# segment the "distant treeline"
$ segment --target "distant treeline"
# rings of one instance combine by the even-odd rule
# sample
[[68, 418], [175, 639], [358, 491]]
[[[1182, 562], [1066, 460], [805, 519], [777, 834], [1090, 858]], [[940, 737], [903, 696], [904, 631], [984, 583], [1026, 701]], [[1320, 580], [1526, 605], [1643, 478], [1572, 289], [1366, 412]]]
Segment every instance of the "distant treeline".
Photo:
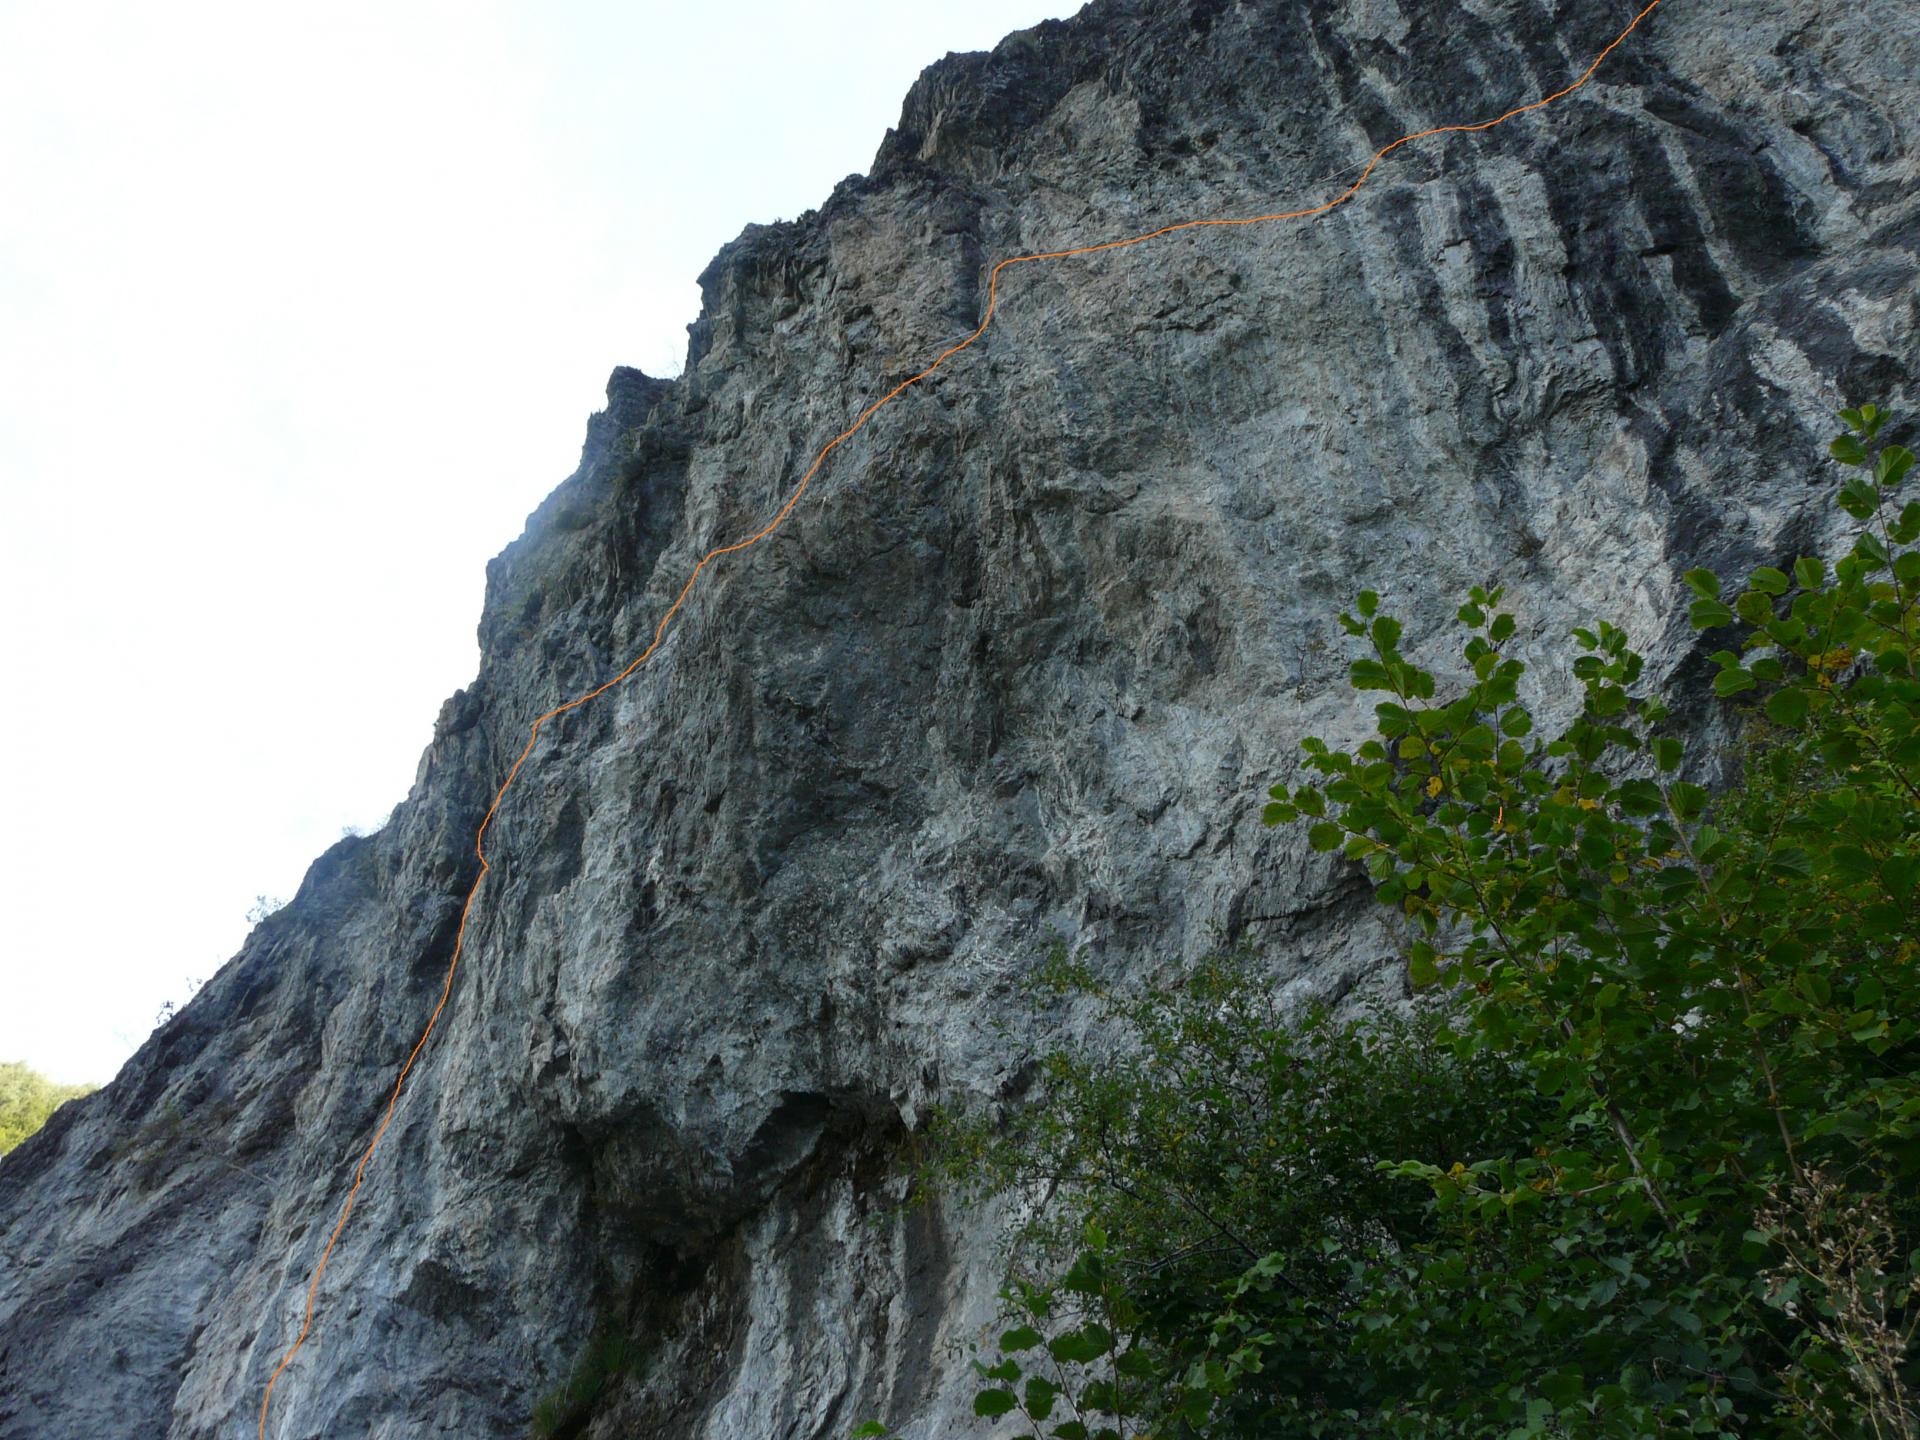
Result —
[[60, 1105], [91, 1093], [99, 1087], [88, 1085], [56, 1085], [22, 1062], [0, 1062], [0, 1154], [7, 1153], [41, 1128]]

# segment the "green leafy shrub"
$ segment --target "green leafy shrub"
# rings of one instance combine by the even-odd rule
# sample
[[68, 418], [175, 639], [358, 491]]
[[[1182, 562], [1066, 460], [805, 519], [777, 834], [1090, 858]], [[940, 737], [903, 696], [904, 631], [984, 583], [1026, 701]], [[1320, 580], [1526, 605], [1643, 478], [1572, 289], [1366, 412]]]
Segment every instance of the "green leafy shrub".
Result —
[[[1287, 1024], [1244, 950], [1203, 962], [1173, 988], [1112, 994], [1057, 948], [1036, 981], [1038, 1003], [1070, 991], [1094, 995], [1118, 1050], [1112, 1056], [1062, 1052], [1045, 1058], [1041, 1094], [1000, 1129], [940, 1116], [932, 1135], [945, 1179], [968, 1189], [1022, 1189], [1034, 1206], [1017, 1240], [1020, 1266], [1006, 1299], [1028, 1321], [1060, 1321], [1070, 1352], [1087, 1332], [1112, 1344], [1083, 1360], [1049, 1353], [1049, 1360], [1120, 1367], [1094, 1381], [1094, 1401], [1121, 1400], [1127, 1413], [1151, 1409], [1169, 1371], [1220, 1363], [1212, 1330], [1221, 1303], [1254, 1270], [1275, 1284], [1258, 1380], [1247, 1380], [1235, 1407], [1316, 1411], [1356, 1404], [1372, 1386], [1368, 1363], [1350, 1358], [1345, 1311], [1354, 1266], [1400, 1251], [1427, 1227], [1425, 1195], [1379, 1167], [1411, 1153], [1465, 1160], [1490, 1145], [1520, 1145], [1547, 1110], [1495, 1057], [1460, 1057], [1444, 1044], [1433, 1016], [1372, 1015], [1364, 1024], [1336, 1023], [1321, 1009]], [[1046, 1380], [1083, 1409], [1087, 1402], [1070, 1373]]]
[[[1409, 922], [1408, 976], [1439, 1003], [1423, 1015], [1277, 1026], [1245, 956], [1206, 967], [1184, 987], [1104, 1001], [1134, 1040], [1117, 1058], [1070, 1050], [1047, 1058], [1042, 1100], [999, 1131], [948, 1121], [940, 1137], [950, 1180], [1038, 1187], [1007, 1298], [1010, 1317], [978, 1413], [1021, 1417], [1032, 1436], [1871, 1436], [1920, 1436], [1911, 1340], [1920, 1317], [1920, 946], [1915, 927], [1920, 854], [1920, 504], [1895, 502], [1912, 453], [1877, 441], [1887, 417], [1865, 405], [1831, 452], [1851, 473], [1837, 503], [1860, 527], [1845, 558], [1757, 569], [1735, 595], [1710, 571], [1688, 572], [1693, 627], [1738, 636], [1712, 656], [1714, 694], [1743, 711], [1742, 778], [1719, 797], [1682, 777], [1687, 756], [1623, 631], [1604, 622], [1574, 631], [1579, 718], [1552, 740], [1536, 736], [1499, 591], [1475, 589], [1459, 610], [1466, 680], [1450, 695], [1401, 649], [1403, 627], [1367, 592], [1340, 624], [1367, 650], [1350, 668], [1355, 688], [1381, 692], [1375, 736], [1350, 753], [1303, 741], [1311, 783], [1273, 788], [1268, 824], [1304, 824], [1312, 847], [1350, 857]], [[1054, 983], [1098, 994], [1091, 975], [1054, 961]]]

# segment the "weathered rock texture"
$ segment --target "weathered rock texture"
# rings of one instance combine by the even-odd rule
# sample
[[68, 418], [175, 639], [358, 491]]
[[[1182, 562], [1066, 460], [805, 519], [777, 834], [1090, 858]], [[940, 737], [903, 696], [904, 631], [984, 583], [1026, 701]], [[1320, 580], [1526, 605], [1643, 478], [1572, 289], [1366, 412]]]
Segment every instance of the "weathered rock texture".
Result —
[[[629, 1326], [654, 1358], [581, 1432], [596, 1437], [835, 1437], [875, 1415], [920, 1438], [972, 1434], [962, 1344], [991, 1313], [993, 1214], [897, 1210], [903, 1141], [936, 1098], [1016, 1096], [1036, 1034], [1009, 997], [1057, 929], [1113, 975], [1151, 977], [1202, 953], [1213, 929], [1264, 938], [1277, 985], [1324, 994], [1394, 991], [1393, 943], [1350, 873], [1257, 821], [1265, 786], [1292, 773], [1301, 735], [1352, 736], [1361, 719], [1328, 615], [1363, 585], [1382, 590], [1429, 658], [1454, 652], [1449, 614], [1469, 583], [1504, 580], [1536, 659], [1596, 613], [1627, 624], [1666, 681], [1696, 661], [1678, 611], [1680, 570], [1789, 556], [1830, 540], [1824, 445], [1838, 404], [1914, 396], [1920, 45], [1911, 16], [1829, 0], [1667, 0], [1580, 93], [1536, 115], [1397, 151], [1354, 202], [1317, 221], [1182, 234], [1123, 251], [1009, 271], [989, 333], [840, 448], [772, 539], [713, 563], [656, 658], [617, 689], [550, 724], [501, 810], [451, 1001], [412, 1075], [321, 1287], [316, 1328], [274, 1394], [271, 1437], [514, 1436], [604, 1315]], [[682, 379], [616, 370], [576, 471], [491, 567], [479, 677], [445, 705], [412, 791], [384, 831], [328, 850], [298, 893], [122, 1072], [0, 1164], [0, 1437], [250, 1437], [266, 1376], [297, 1330], [306, 1284], [399, 1068], [439, 995], [482, 813], [537, 714], [613, 675], [644, 646], [699, 554], [764, 526], [816, 449], [869, 401], [978, 323], [992, 258], [1327, 199], [1376, 146], [1412, 129], [1491, 116], [1565, 85], [1632, 15], [1618, 0], [1100, 0], [1081, 14], [929, 68], [865, 176], [795, 223], [750, 228], [710, 265]]]

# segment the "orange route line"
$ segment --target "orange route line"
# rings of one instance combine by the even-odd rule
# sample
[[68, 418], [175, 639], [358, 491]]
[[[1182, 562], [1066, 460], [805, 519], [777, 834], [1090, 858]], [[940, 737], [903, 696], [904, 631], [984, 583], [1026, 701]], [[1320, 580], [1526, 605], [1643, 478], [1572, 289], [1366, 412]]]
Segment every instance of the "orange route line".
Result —
[[1662, 1], [1651, 0], [1574, 82], [1554, 93], [1481, 123], [1442, 126], [1407, 134], [1376, 151], [1359, 177], [1335, 199], [1306, 209], [1240, 218], [1210, 218], [1180, 222], [1127, 238], [1073, 248], [1009, 257], [996, 263], [990, 275], [987, 307], [978, 327], [919, 372], [900, 383], [861, 412], [854, 423], [823, 446], [783, 507], [768, 524], [744, 540], [707, 550], [660, 621], [652, 643], [618, 675], [589, 692], [543, 713], [532, 724], [528, 741], [499, 788], [476, 835], [475, 852], [482, 866], [465, 902], [441, 997], [394, 1084], [384, 1117], [359, 1162], [350, 1194], [312, 1276], [300, 1333], [269, 1379], [260, 1410], [259, 1435], [264, 1440], [273, 1385], [304, 1343], [312, 1325], [317, 1290], [333, 1248], [354, 1207], [368, 1165], [391, 1120], [402, 1086], [449, 1000], [470, 912], [490, 867], [483, 849], [484, 837], [502, 801], [531, 751], [545, 722], [582, 705], [624, 681], [659, 649], [670, 623], [705, 568], [718, 557], [751, 547], [781, 527], [830, 453], [858, 432], [875, 413], [979, 339], [993, 319], [1000, 273], [1011, 266], [1120, 249], [1180, 231], [1312, 218], [1345, 203], [1365, 184], [1381, 160], [1404, 144], [1433, 135], [1485, 130], [1560, 99], [1585, 85], [1600, 65]]

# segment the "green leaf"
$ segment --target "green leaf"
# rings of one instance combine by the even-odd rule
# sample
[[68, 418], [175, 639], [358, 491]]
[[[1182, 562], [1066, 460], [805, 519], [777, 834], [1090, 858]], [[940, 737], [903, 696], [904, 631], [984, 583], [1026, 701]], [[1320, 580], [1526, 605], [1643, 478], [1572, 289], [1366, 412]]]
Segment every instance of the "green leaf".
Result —
[[1785, 594], [1789, 587], [1790, 581], [1784, 572], [1772, 567], [1759, 567], [1753, 572], [1749, 582], [1751, 588], [1776, 597]]
[[1456, 750], [1461, 756], [1476, 760], [1492, 759], [1497, 741], [1491, 728], [1481, 723], [1471, 727], [1460, 735], [1456, 743]]
[[1830, 982], [1825, 976], [1817, 972], [1804, 970], [1797, 973], [1794, 979], [1795, 988], [1807, 999], [1819, 1006], [1824, 1006], [1830, 1003], [1832, 995]]
[[850, 1440], [871, 1440], [875, 1437], [885, 1436], [887, 1432], [886, 1426], [880, 1422], [869, 1420], [851, 1432]]
[[1502, 643], [1514, 633], [1516, 625], [1512, 615], [1504, 612], [1496, 616], [1488, 632], [1489, 637], [1495, 645]]
[[1693, 869], [1685, 866], [1670, 866], [1657, 871], [1653, 878], [1654, 886], [1664, 904], [1672, 905], [1698, 887], [1699, 877]]
[[1044, 1337], [1034, 1328], [1027, 1326], [1020, 1326], [1003, 1333], [999, 1340], [999, 1348], [1004, 1352], [1015, 1353], [1033, 1348], [1041, 1344]]
[[[1077, 1400], [1082, 1413], [1094, 1414], [1121, 1415], [1125, 1409], [1125, 1401], [1118, 1386], [1111, 1380], [1097, 1379], [1088, 1381], [1081, 1389]], [[1120, 1440], [1118, 1432], [1109, 1427], [1104, 1426], [1094, 1434], [1094, 1440]]]
[[1715, 599], [1698, 599], [1690, 606], [1689, 617], [1692, 627], [1697, 630], [1721, 627], [1732, 623], [1735, 613], [1723, 603]]
[[1805, 590], [1816, 590], [1824, 583], [1826, 568], [1823, 560], [1811, 557], [1803, 557], [1796, 560], [1794, 566], [1796, 582]]
[[1362, 618], [1372, 618], [1378, 609], [1379, 597], [1376, 592], [1369, 590], [1364, 590], [1357, 596], [1357, 607], [1359, 614]]
[[1532, 731], [1533, 725], [1530, 714], [1522, 707], [1514, 706], [1507, 709], [1502, 715], [1500, 721], [1500, 730], [1503, 735], [1512, 738], [1523, 737]]
[[1147, 1378], [1153, 1376], [1156, 1372], [1152, 1356], [1146, 1349], [1135, 1347], [1120, 1353], [1114, 1359], [1114, 1368], [1119, 1374], [1132, 1378]]
[[1658, 814], [1662, 807], [1658, 787], [1650, 780], [1639, 779], [1625, 781], [1620, 785], [1617, 796], [1621, 809], [1629, 816], [1642, 817]]
[[1685, 572], [1683, 576], [1684, 583], [1700, 597], [1710, 600], [1717, 599], [1720, 593], [1720, 579], [1714, 572], [1701, 568], [1694, 568]]
[[1004, 1389], [987, 1389], [976, 1394], [972, 1408], [977, 1417], [995, 1418], [1007, 1414], [1016, 1408], [1016, 1398], [1011, 1391]]
[[1541, 1392], [1554, 1404], [1563, 1407], [1573, 1406], [1585, 1396], [1587, 1388], [1585, 1378], [1578, 1368], [1569, 1368], [1541, 1378], [1540, 1385]]
[[1672, 737], [1655, 737], [1651, 743], [1651, 750], [1656, 766], [1663, 772], [1670, 772], [1676, 769], [1681, 761], [1684, 750], [1682, 742]]
[[1374, 689], [1391, 689], [1392, 685], [1387, 669], [1379, 660], [1371, 658], [1360, 658], [1350, 664], [1350, 682], [1355, 689], [1365, 690]]
[[1866, 449], [1855, 436], [1844, 435], [1834, 439], [1830, 444], [1829, 450], [1832, 457], [1845, 465], [1860, 465], [1866, 458]]
[[1879, 505], [1879, 493], [1877, 488], [1858, 477], [1851, 477], [1842, 487], [1837, 499], [1840, 508], [1854, 518], [1864, 520], [1870, 518]]
[[1773, 852], [1769, 858], [1769, 869], [1771, 873], [1790, 881], [1799, 881], [1808, 878], [1813, 872], [1812, 859], [1805, 850], [1793, 845]]
[[1913, 453], [1903, 446], [1891, 445], [1882, 450], [1876, 459], [1873, 473], [1877, 483], [1886, 486], [1897, 485], [1902, 477], [1913, 467], [1915, 460]]
[[1705, 789], [1697, 785], [1682, 782], [1672, 786], [1669, 792], [1669, 800], [1675, 813], [1683, 820], [1693, 820], [1704, 812], [1709, 796]]
[[1096, 1251], [1086, 1251], [1079, 1255], [1060, 1282], [1060, 1287], [1070, 1293], [1093, 1295], [1101, 1292], [1105, 1281], [1105, 1267], [1101, 1257]]
[[1056, 1397], [1061, 1393], [1059, 1387], [1044, 1377], [1034, 1376], [1027, 1380], [1025, 1390], [1025, 1409], [1035, 1421], [1049, 1419], [1052, 1413]]
[[1309, 845], [1315, 852], [1330, 852], [1340, 847], [1346, 837], [1341, 827], [1331, 822], [1320, 822], [1310, 827], [1308, 834]]
[[1804, 689], [1788, 688], [1776, 692], [1768, 698], [1765, 709], [1770, 720], [1782, 726], [1797, 727], [1804, 721], [1808, 713], [1809, 701]]
[[1725, 698], [1755, 688], [1756, 682], [1755, 676], [1748, 670], [1736, 665], [1720, 672], [1713, 681], [1714, 692], [1718, 697]]
[[1857, 408], [1838, 412], [1840, 417], [1867, 440], [1873, 439], [1888, 419], [1888, 413], [1872, 403], [1865, 403]]
[[1106, 1328], [1098, 1324], [1090, 1323], [1077, 1329], [1063, 1333], [1048, 1343], [1048, 1350], [1055, 1361], [1062, 1363], [1090, 1363], [1113, 1348], [1114, 1338]]
[[1873, 858], [1863, 847], [1850, 844], [1839, 844], [1832, 847], [1829, 858], [1836, 873], [1854, 879], [1870, 878], [1878, 874], [1878, 867]]
[[1372, 628], [1372, 638], [1376, 646], [1383, 652], [1393, 651], [1402, 633], [1402, 627], [1399, 621], [1387, 616], [1382, 616], [1374, 620]]

